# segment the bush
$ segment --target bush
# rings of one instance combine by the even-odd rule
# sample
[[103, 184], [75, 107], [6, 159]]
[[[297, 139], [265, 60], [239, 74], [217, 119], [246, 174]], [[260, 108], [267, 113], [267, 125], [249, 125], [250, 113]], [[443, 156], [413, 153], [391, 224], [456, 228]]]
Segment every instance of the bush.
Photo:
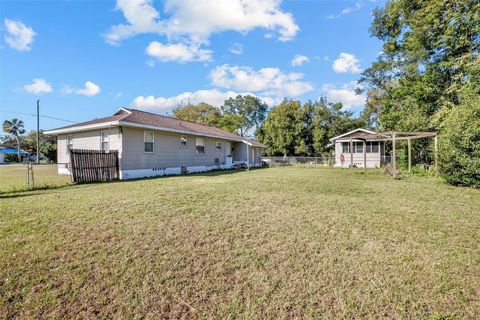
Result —
[[442, 177], [449, 183], [453, 185], [466, 186], [472, 186], [476, 188], [480, 188], [480, 97], [477, 95], [472, 95], [468, 97], [459, 105], [450, 110], [445, 120], [439, 140], [439, 167]]

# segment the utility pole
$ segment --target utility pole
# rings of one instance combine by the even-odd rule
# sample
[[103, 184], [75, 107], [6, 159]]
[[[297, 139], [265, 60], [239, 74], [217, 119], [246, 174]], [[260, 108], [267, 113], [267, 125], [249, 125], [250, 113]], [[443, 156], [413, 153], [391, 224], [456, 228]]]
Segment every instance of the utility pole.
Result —
[[37, 153], [36, 159], [36, 163], [39, 164], [40, 158], [39, 160], [40, 153], [39, 149], [40, 145], [39, 132], [39, 104], [40, 100], [37, 100], [37, 124], [36, 141], [37, 148], [36, 155]]

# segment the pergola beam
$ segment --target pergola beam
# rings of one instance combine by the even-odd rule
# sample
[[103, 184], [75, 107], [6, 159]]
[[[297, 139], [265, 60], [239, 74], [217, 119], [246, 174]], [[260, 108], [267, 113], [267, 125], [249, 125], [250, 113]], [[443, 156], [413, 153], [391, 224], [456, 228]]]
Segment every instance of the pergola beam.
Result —
[[411, 165], [412, 161], [411, 156], [411, 140], [410, 138], [407, 140], [408, 144], [408, 172], [411, 173]]

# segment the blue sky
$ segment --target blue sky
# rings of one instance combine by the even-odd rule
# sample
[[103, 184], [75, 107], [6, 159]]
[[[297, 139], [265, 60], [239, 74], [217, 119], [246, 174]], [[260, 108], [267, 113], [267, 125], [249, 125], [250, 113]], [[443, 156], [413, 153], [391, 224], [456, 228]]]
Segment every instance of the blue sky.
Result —
[[[204, 101], [219, 106], [225, 98], [238, 94], [254, 94], [273, 106], [285, 97], [306, 100], [327, 96], [331, 102], [342, 101], [347, 109], [358, 113], [363, 107], [364, 97], [355, 95], [353, 90], [362, 70], [368, 67], [381, 50], [381, 42], [369, 36], [372, 9], [385, 3], [377, 0], [329, 1], [245, 1], [241, 0], [221, 1], [176, 1], [121, 0], [115, 1], [1, 1], [0, 6], [0, 121], [16, 117], [24, 120], [27, 130], [35, 129], [35, 118], [27, 114], [34, 113], [36, 100], [40, 99], [42, 115], [79, 122], [112, 114], [118, 107], [127, 106], [169, 115], [173, 107], [183, 103]], [[69, 124], [63, 121], [41, 117], [41, 128], [48, 129]]]

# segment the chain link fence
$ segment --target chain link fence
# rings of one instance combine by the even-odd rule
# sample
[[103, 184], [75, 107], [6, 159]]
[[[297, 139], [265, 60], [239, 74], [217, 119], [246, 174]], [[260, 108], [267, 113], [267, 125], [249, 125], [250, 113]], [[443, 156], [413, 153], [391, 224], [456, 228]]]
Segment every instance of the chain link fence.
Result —
[[30, 190], [39, 189], [44, 189], [58, 187], [67, 185], [71, 183], [71, 177], [67, 175], [59, 175], [57, 171], [57, 164], [36, 164], [29, 162], [31, 163], [26, 163], [4, 164], [0, 165], [0, 194], [5, 193]]
[[261, 157], [262, 162], [266, 165], [272, 166], [293, 165], [297, 164], [308, 165], [313, 165], [334, 166], [334, 157], [305, 157], [287, 156], [285, 157], [279, 156], [277, 157]]

